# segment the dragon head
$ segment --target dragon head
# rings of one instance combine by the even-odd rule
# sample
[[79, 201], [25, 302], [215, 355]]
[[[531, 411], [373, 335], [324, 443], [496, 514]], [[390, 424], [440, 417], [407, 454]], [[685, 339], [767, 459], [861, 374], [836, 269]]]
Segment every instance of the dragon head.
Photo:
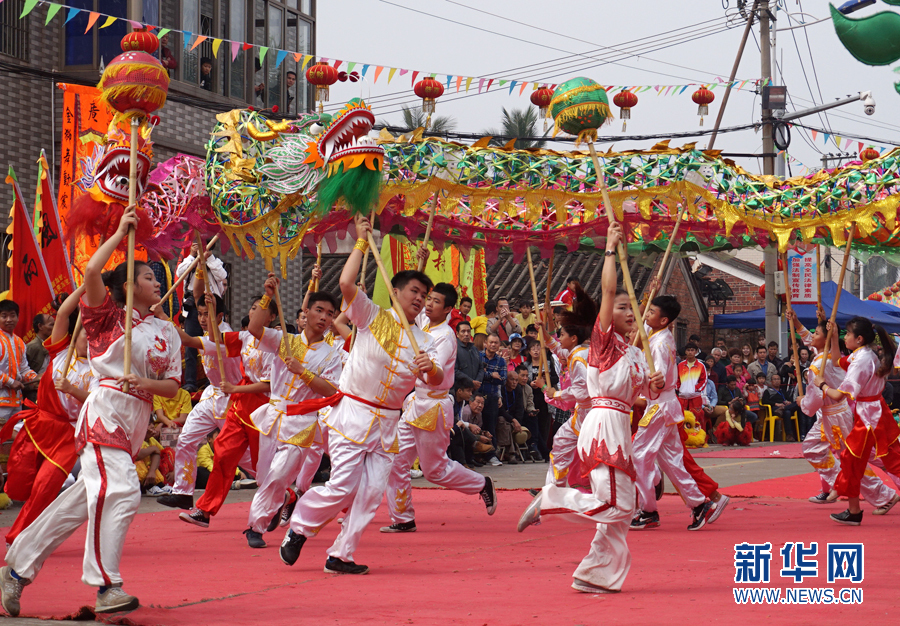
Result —
[[372, 130], [376, 117], [362, 99], [354, 98], [330, 120], [322, 120], [328, 123], [324, 127], [307, 146], [308, 158], [304, 161], [318, 168], [327, 166], [330, 175], [336, 172], [341, 164], [345, 171], [364, 165], [368, 170], [381, 172], [385, 152], [368, 133]]
[[[129, 199], [130, 151], [130, 133], [125, 131], [114, 121], [109, 127], [105, 142], [102, 146], [100, 156], [92, 172], [86, 175], [82, 185], [96, 201], [108, 204], [115, 202], [127, 203]], [[141, 196], [146, 186], [153, 154], [152, 143], [149, 139], [151, 127], [144, 124], [138, 134], [137, 159], [137, 197]]]

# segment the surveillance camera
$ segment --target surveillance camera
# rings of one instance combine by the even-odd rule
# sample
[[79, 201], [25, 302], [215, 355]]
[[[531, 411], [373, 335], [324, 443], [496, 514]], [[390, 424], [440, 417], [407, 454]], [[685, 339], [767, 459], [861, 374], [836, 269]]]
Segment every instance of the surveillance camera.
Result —
[[865, 114], [870, 116], [875, 113], [875, 109], [876, 103], [874, 99], [871, 94], [871, 91], [865, 91], [859, 93], [859, 99], [863, 101], [864, 105], [864, 110]]
[[875, 106], [873, 105], [865, 105], [864, 110], [865, 114], [870, 116], [874, 114], [875, 112]]

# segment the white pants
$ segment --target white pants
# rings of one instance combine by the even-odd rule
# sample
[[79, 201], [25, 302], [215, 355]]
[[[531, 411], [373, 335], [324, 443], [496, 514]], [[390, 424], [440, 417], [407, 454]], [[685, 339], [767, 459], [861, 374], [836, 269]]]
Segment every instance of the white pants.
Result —
[[449, 444], [449, 434], [445, 429], [443, 423], [438, 423], [432, 432], [415, 427], [401, 420], [398, 429], [399, 451], [394, 457], [386, 492], [391, 519], [395, 523], [405, 523], [415, 521], [415, 511], [412, 503], [410, 470], [417, 456], [425, 478], [434, 484], [469, 495], [479, 494], [485, 486], [484, 476], [466, 468], [456, 462], [449, 459], [446, 451]]
[[[248, 527], [259, 533], [264, 533], [272, 518], [284, 502], [285, 492], [289, 485], [297, 479], [299, 488], [304, 491], [299, 477], [304, 466], [311, 466], [312, 462], [307, 463], [307, 458], [312, 456], [317, 469], [325, 448], [321, 445], [305, 448], [280, 441], [273, 436], [260, 436], [257, 472], [258, 487], [251, 504], [248, 517]], [[311, 485], [311, 475], [308, 481]]]
[[[823, 434], [822, 427], [829, 427], [827, 423], [823, 424], [822, 417], [818, 417], [802, 443], [802, 449], [804, 457], [817, 471], [820, 478], [822, 491], [826, 493], [830, 492], [840, 471], [839, 451], [834, 451], [829, 441]], [[860, 483], [860, 494], [875, 507], [880, 507], [888, 503], [894, 496], [896, 492], [885, 484], [871, 469], [867, 469]], [[882, 461], [875, 457], [874, 447], [868, 463], [885, 471]], [[843, 445], [843, 435], [849, 434], [849, 430], [841, 428], [842, 436], [839, 440]], [[898, 485], [898, 477], [888, 473], [894, 482]]]
[[666, 415], [656, 415], [647, 426], [639, 427], [633, 442], [633, 460], [637, 478], [636, 483], [639, 498], [638, 503], [641, 510], [645, 512], [653, 512], [657, 510], [657, 503], [655, 495], [656, 474], [655, 465], [658, 460], [660, 468], [670, 479], [689, 507], [693, 508], [705, 502], [706, 498], [698, 489], [696, 482], [686, 470], [683, 463], [683, 455], [684, 451], [680, 436], [678, 424], [665, 425]]
[[6, 562], [19, 576], [33, 580], [48, 557], [87, 520], [88, 525], [85, 545], [82, 582], [92, 586], [106, 586], [123, 583], [118, 567], [128, 529], [141, 501], [140, 486], [131, 456], [123, 450], [88, 443], [81, 454], [81, 471], [75, 484], [64, 492], [30, 525], [17, 537], [7, 552]]
[[[573, 574], [575, 578], [612, 590], [620, 590], [630, 568], [631, 558], [626, 539], [636, 504], [634, 480], [623, 471], [600, 463], [590, 473], [591, 494], [587, 494], [575, 489], [551, 484], [545, 486], [540, 494], [542, 515], [573, 513], [579, 517], [596, 523], [596, 533], [590, 550]], [[626, 460], [632, 455], [628, 415], [617, 411], [596, 408], [591, 411], [579, 438], [580, 449], [599, 439], [599, 443], [616, 442], [609, 453], [614, 454], [620, 449]], [[586, 432], [592, 423], [596, 432]]]
[[[176, 446], [174, 463], [175, 469], [175, 478], [173, 493], [181, 495], [192, 495], [194, 491], [197, 471], [197, 453], [209, 434], [217, 428], [223, 427], [225, 423], [224, 419], [215, 419], [224, 417], [228, 402], [228, 396], [211, 396], [197, 404], [189, 414], [183, 427]], [[240, 467], [253, 474], [253, 469], [249, 448], [245, 452], [239, 463]]]
[[353, 563], [353, 555], [365, 528], [372, 520], [384, 494], [391, 468], [393, 454], [386, 452], [382, 444], [380, 428], [372, 427], [363, 443], [355, 443], [334, 432], [329, 433], [329, 451], [332, 469], [329, 481], [308, 491], [299, 499], [290, 523], [291, 530], [307, 537], [313, 537], [345, 508], [349, 507], [349, 511], [343, 522], [340, 533], [332, 546], [328, 549], [327, 555]]
[[570, 468], [573, 462], [578, 439], [576, 427], [580, 426], [580, 419], [576, 421], [577, 413], [558, 429], [553, 438], [552, 449], [549, 458], [549, 465], [545, 484], [554, 484], [561, 487], [566, 485]]

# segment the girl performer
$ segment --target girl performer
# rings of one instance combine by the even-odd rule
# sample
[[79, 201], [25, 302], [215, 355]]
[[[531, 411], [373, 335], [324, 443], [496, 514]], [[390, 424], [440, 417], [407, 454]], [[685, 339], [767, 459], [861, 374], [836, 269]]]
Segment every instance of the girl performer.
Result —
[[88, 386], [93, 377], [87, 359], [87, 337], [82, 331], [76, 338], [75, 356], [65, 372], [69, 342], [70, 315], [75, 311], [84, 289], [84, 285], [66, 299], [58, 311], [52, 334], [44, 343], [49, 352], [51, 361], [47, 375], [43, 376], [38, 388], [37, 407], [16, 413], [0, 433], [0, 441], [7, 441], [15, 423], [21, 419], [23, 423], [11, 450], [8, 465], [9, 474], [5, 490], [12, 499], [26, 502], [6, 536], [6, 544], [12, 544], [15, 539], [58, 495], [77, 458], [74, 427], [82, 406], [88, 395]]
[[[862, 513], [859, 503], [860, 485], [870, 459], [881, 459], [886, 470], [895, 475], [900, 474], [900, 430], [882, 396], [886, 377], [890, 373], [897, 348], [884, 329], [865, 318], [857, 316], [848, 322], [845, 343], [852, 352], [850, 356], [841, 359], [841, 364], [847, 371], [846, 377], [836, 389], [828, 385], [823, 372], [817, 373], [814, 383], [831, 400], [838, 401], [847, 398], [853, 411], [853, 428], [845, 439], [846, 446], [841, 455], [841, 469], [835, 482], [834, 491], [849, 498], [847, 511], [831, 515], [831, 519], [838, 523], [857, 526], [861, 523]], [[884, 351], [884, 356], [880, 358], [871, 347], [877, 334]]]
[[[181, 380], [181, 342], [173, 325], [150, 314], [150, 307], [160, 299], [160, 286], [148, 264], [135, 262], [131, 374], [124, 375], [125, 343], [124, 337], [126, 265], [122, 263], [105, 276], [101, 270], [137, 219], [132, 206], [124, 212], [116, 233], [97, 249], [84, 270], [85, 291], [81, 301], [83, 324], [88, 340], [91, 366], [99, 384], [82, 407], [76, 431], [82, 469], [75, 484], [65, 491], [14, 541], [6, 556], [7, 565], [0, 572], [3, 608], [11, 615], [18, 615], [22, 587], [32, 582], [46, 560], [83, 522], [88, 521], [82, 581], [98, 588], [95, 613], [107, 613], [135, 610], [139, 600], [123, 591], [119, 565], [126, 534], [140, 503], [141, 492], [132, 457], [139, 451], [149, 423], [153, 396], [175, 397]], [[130, 385], [127, 394], [122, 388], [125, 381]]]
[[571, 488], [546, 485], [519, 519], [519, 531], [540, 521], [541, 514], [575, 513], [596, 523], [597, 531], [589, 552], [574, 572], [573, 588], [584, 593], [620, 592], [630, 567], [631, 557], [625, 540], [635, 509], [635, 482], [629, 414], [634, 401], [641, 394], [654, 400], [663, 386], [663, 375], [658, 372], [651, 377], [641, 351], [623, 339], [635, 328], [635, 320], [627, 294], [617, 290], [615, 250], [624, 235], [620, 224], [612, 223], [609, 228], [602, 278], [602, 301], [590, 344], [587, 381], [593, 409], [585, 416], [576, 450], [585, 470], [590, 472], [591, 494]]

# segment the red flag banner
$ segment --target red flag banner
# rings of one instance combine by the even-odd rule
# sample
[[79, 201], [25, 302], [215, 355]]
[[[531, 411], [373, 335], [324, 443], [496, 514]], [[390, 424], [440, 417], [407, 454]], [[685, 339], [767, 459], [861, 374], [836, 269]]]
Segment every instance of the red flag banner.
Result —
[[48, 275], [30, 217], [26, 210], [14, 171], [10, 166], [6, 182], [13, 186], [14, 202], [11, 214], [12, 221], [7, 231], [11, 236], [9, 265], [11, 269], [9, 298], [17, 302], [20, 308], [19, 320], [15, 331], [26, 343], [34, 337], [32, 322], [36, 315], [52, 313], [52, 301], [55, 295], [49, 282]]
[[63, 236], [49, 166], [43, 150], [39, 160], [40, 168], [39, 197], [36, 203], [40, 206], [39, 210], [42, 217], [40, 232], [40, 239], [41, 251], [48, 274], [48, 278], [55, 294], [72, 293], [75, 289], [75, 283], [72, 273], [68, 253]]

